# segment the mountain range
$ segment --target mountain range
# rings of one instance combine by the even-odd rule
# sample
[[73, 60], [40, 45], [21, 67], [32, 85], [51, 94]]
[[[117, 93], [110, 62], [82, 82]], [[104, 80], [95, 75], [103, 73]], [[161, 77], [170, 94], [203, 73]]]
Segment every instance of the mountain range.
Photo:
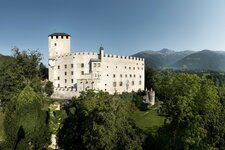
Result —
[[157, 51], [150, 50], [146, 51], [142, 51], [131, 56], [146, 58], [145, 59], [145, 63], [146, 67], [151, 67], [157, 69], [166, 69], [168, 68], [180, 70], [203, 71], [225, 71], [225, 51], [204, 50], [200, 51], [184, 50], [186, 51], [175, 51], [168, 49], [164, 48], [164, 49]]
[[11, 61], [12, 57], [8, 56], [7, 56], [0, 54], [0, 67], [6, 64], [4, 63], [10, 61]]
[[[142, 51], [137, 53], [131, 56], [145, 58], [145, 66], [157, 69], [169, 69], [169, 68], [177, 70], [198, 71], [216, 71], [225, 72], [225, 51], [206, 50], [198, 51], [187, 50], [183, 51], [176, 51], [164, 48], [164, 49], [157, 51], [152, 50]], [[0, 54], [0, 66], [2, 66], [4, 62], [8, 62], [9, 60], [13, 58], [9, 56], [5, 56]]]

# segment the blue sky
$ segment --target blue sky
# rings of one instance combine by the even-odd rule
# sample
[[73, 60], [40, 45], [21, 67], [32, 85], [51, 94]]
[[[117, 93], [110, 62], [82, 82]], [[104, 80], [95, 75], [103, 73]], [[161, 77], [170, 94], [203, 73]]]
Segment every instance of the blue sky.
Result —
[[184, 50], [200, 50], [204, 49], [225, 50], [225, 0], [0, 0], [0, 54], [11, 55], [11, 49], [15, 46], [23, 50], [32, 49], [40, 51], [43, 55], [45, 64], [47, 63], [48, 53], [47, 36], [54, 32], [64, 32], [71, 35], [71, 46], [73, 51], [97, 51], [102, 43], [106, 53], [110, 53], [124, 55], [130, 55], [143, 50], [159, 50], [163, 48], [169, 48], [177, 51]]

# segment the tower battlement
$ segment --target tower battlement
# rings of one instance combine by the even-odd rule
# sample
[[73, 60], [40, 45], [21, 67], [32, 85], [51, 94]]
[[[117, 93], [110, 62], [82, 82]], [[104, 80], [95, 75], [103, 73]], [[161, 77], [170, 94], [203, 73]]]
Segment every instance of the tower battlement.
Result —
[[58, 56], [63, 55], [67, 53], [70, 53], [70, 35], [65, 33], [53, 33], [48, 36], [48, 41], [49, 55], [49, 59], [54, 59]]

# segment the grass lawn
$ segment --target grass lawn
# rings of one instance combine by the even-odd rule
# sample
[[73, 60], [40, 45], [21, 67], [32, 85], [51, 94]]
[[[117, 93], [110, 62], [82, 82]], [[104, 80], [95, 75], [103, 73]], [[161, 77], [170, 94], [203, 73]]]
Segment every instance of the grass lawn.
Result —
[[150, 132], [149, 131], [154, 134], [157, 130], [157, 129], [163, 125], [164, 121], [164, 117], [157, 114], [157, 110], [155, 109], [149, 109], [151, 110], [143, 111], [139, 111], [139, 110], [133, 113], [135, 114], [132, 115], [134, 120], [135, 120], [136, 125], [140, 128], [145, 131], [146, 131]]
[[0, 109], [0, 140], [1, 142], [4, 138], [4, 126], [3, 128], [4, 115], [2, 111]]

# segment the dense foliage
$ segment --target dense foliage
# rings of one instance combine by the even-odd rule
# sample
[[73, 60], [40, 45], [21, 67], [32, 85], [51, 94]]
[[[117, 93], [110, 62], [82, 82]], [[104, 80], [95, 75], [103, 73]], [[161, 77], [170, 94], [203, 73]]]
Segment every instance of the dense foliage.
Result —
[[48, 68], [46, 68], [46, 66], [42, 63], [40, 63], [39, 68], [39, 75], [42, 81], [43, 80], [48, 79]]
[[53, 82], [49, 81], [48, 81], [44, 87], [44, 90], [47, 95], [47, 96], [51, 96], [52, 95], [54, 91], [53, 86]]
[[162, 128], [159, 129], [157, 135], [154, 140], [159, 144], [155, 146], [155, 149], [208, 149], [215, 148], [224, 149], [225, 143], [224, 136], [225, 138], [225, 130], [224, 95], [224, 75], [216, 73], [207, 73], [199, 75], [199, 76], [193, 73], [177, 73], [173, 72], [166, 70], [168, 71], [155, 71], [155, 74], [148, 74], [147, 78], [151, 79], [153, 82], [156, 90], [157, 96], [163, 103], [161, 107], [161, 114], [165, 116], [165, 122]]
[[47, 114], [43, 109], [42, 111], [43, 105], [43, 99], [40, 94], [35, 93], [33, 89], [29, 86], [26, 86], [19, 94], [14, 96], [13, 98], [8, 104], [6, 108], [4, 124], [5, 132], [6, 136], [5, 149], [16, 149], [20, 150], [29, 149], [42, 149], [43, 147], [47, 147], [49, 142], [49, 138], [50, 136], [48, 130], [48, 125]]
[[[25, 86], [35, 80], [32, 79], [39, 77], [38, 81], [39, 80], [40, 82], [39, 71], [39, 66], [41, 58], [41, 54], [39, 52], [30, 50], [28, 51], [21, 51], [17, 48], [12, 49], [13, 54], [12, 59], [9, 59], [9, 61], [4, 62], [4, 65], [0, 66], [0, 87], [1, 91], [0, 94], [0, 102], [3, 106], [4, 105], [12, 98], [15, 93], [17, 93], [22, 90]], [[40, 85], [41, 83], [39, 82], [35, 82]]]
[[41, 58], [41, 54], [36, 51], [21, 51], [17, 48], [14, 48], [12, 58], [4, 62], [4, 65], [0, 66], [0, 103], [3, 107], [5, 117], [4, 122], [5, 137], [3, 146], [1, 145], [4, 149], [41, 149], [48, 146], [50, 136], [49, 132], [48, 121], [48, 113], [43, 110], [43, 95], [40, 76], [40, 71], [39, 67]]
[[102, 92], [96, 93], [93, 91], [88, 91], [81, 94], [80, 97], [73, 99], [74, 103], [75, 111], [74, 113], [68, 113], [69, 117], [65, 121], [63, 126], [59, 132], [58, 137], [59, 138], [58, 143], [61, 148], [66, 149], [115, 149], [141, 149], [142, 145], [143, 138], [141, 133], [132, 120], [130, 114], [130, 105], [127, 101], [123, 101], [119, 96], [114, 95], [110, 95], [107, 93]]

